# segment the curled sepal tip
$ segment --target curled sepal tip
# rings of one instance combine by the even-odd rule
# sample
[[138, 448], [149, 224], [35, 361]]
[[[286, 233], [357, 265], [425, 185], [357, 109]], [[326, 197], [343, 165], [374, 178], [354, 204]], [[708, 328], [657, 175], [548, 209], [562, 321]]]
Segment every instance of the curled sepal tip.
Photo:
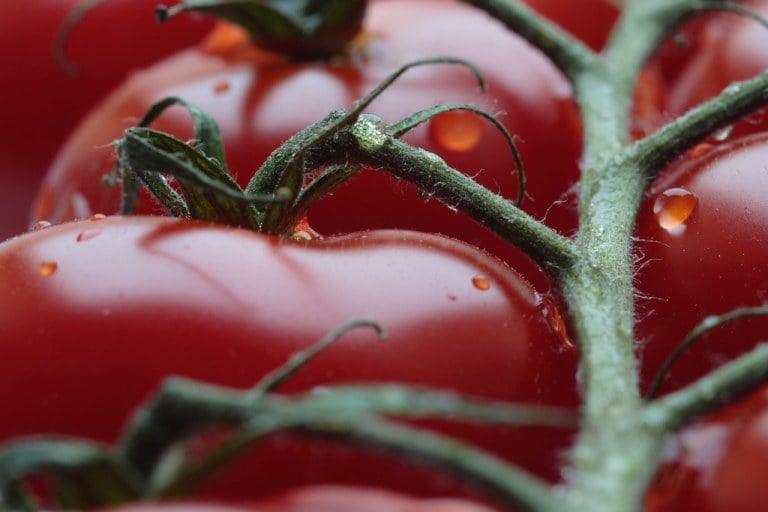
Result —
[[366, 319], [357, 319], [346, 323], [332, 330], [317, 342], [308, 348], [294, 354], [285, 364], [263, 377], [250, 393], [253, 400], [260, 399], [266, 392], [272, 392], [299, 370], [306, 365], [315, 357], [348, 332], [354, 329], [365, 328], [373, 330], [380, 341], [386, 339], [387, 335], [383, 328], [375, 321]]

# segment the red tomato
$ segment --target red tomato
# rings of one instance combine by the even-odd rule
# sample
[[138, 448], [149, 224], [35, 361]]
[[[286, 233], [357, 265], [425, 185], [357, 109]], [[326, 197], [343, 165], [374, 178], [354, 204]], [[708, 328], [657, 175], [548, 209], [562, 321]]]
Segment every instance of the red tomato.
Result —
[[600, 50], [605, 45], [609, 32], [617, 18], [619, 13], [617, 7], [603, 0], [525, 0], [526, 3], [545, 16], [551, 19], [596, 50]]
[[[34, 231], [0, 244], [0, 337], [3, 341], [0, 359], [14, 363], [0, 373], [0, 388], [19, 391], [0, 396], [0, 439], [35, 433], [58, 433], [114, 441], [132, 409], [154, 391], [165, 376], [176, 374], [237, 387], [249, 387], [295, 352], [320, 339], [329, 330], [355, 318], [376, 319], [389, 333], [388, 341], [379, 343], [371, 332], [352, 331], [288, 381], [286, 393], [350, 381], [400, 382], [425, 385], [508, 401], [572, 406], [576, 403], [575, 350], [559, 332], [557, 311], [503, 263], [459, 242], [434, 235], [396, 231], [362, 233], [315, 242], [301, 243], [269, 238], [248, 231], [159, 217], [97, 218]], [[388, 458], [360, 453], [357, 448], [278, 435], [236, 466], [215, 485], [215, 494], [248, 498], [302, 484], [333, 482], [388, 486], [425, 494], [461, 493], [462, 486], [450, 478]], [[538, 428], [480, 428], [435, 422], [436, 428], [462, 437], [550, 479], [558, 479], [558, 452], [566, 447], [570, 432]]]
[[[367, 19], [367, 33], [360, 40], [356, 58], [322, 63], [296, 63], [255, 50], [242, 32], [224, 24], [202, 47], [186, 50], [142, 72], [137, 73], [87, 117], [60, 152], [38, 198], [35, 218], [55, 221], [117, 211], [118, 191], [105, 189], [100, 178], [113, 167], [113, 151], [109, 145], [154, 102], [168, 96], [179, 96], [207, 110], [221, 124], [229, 167], [245, 183], [273, 149], [294, 133], [328, 114], [332, 110], [349, 106], [400, 65], [418, 58], [439, 55], [461, 56], [475, 63], [489, 79], [489, 94], [482, 94], [467, 71], [449, 66], [433, 66], [411, 71], [371, 106], [371, 110], [392, 123], [417, 110], [443, 102], [470, 102], [503, 114], [502, 120], [518, 138], [528, 177], [528, 197], [524, 209], [565, 233], [576, 228], [576, 208], [567, 199], [578, 174], [581, 139], [580, 124], [569, 84], [544, 57], [482, 12], [461, 3], [440, 0], [372, 2]], [[317, 231], [329, 234], [375, 228], [407, 228], [456, 236], [491, 251], [541, 281], [541, 275], [520, 253], [461, 214], [455, 214], [410, 186], [370, 169], [359, 174], [311, 209], [310, 220]], [[450, 163], [506, 197], [515, 198], [518, 188], [512, 156], [499, 132], [470, 116], [440, 118], [406, 136], [409, 142], [441, 155]], [[188, 116], [181, 111], [168, 113], [155, 126], [183, 139], [192, 137]], [[455, 151], [455, 132], [479, 132], [477, 142]], [[158, 207], [145, 204], [140, 211], [157, 213]]]
[[[690, 56], [675, 81], [671, 84], [666, 108], [671, 117], [680, 115], [692, 107], [706, 100], [714, 97], [732, 82], [750, 78], [768, 68], [768, 57], [762, 50], [768, 43], [768, 32], [764, 26], [751, 19], [730, 13], [720, 13], [706, 17], [706, 21], [694, 25], [694, 29], [689, 34], [693, 49]], [[752, 133], [765, 130], [767, 126], [765, 112], [761, 111], [740, 122], [734, 127], [733, 135]], [[753, 0], [739, 3], [763, 17], [768, 17], [768, 0]]]
[[111, 512], [493, 512], [490, 508], [468, 501], [448, 498], [420, 499], [372, 488], [358, 488], [338, 486], [311, 486], [292, 490], [282, 495], [269, 498], [254, 504], [238, 506], [208, 503], [137, 503], [107, 509]]
[[[639, 295], [637, 332], [646, 381], [654, 375], [674, 347], [707, 316], [722, 314], [739, 307], [760, 305], [767, 300], [768, 272], [764, 257], [768, 252], [768, 211], [765, 196], [768, 185], [765, 163], [768, 159], [768, 135], [757, 135], [736, 140], [718, 147], [700, 146], [669, 167], [653, 185], [639, 215], [637, 235], [640, 260], [637, 279]], [[663, 389], [669, 391], [702, 376], [715, 367], [763, 341], [768, 330], [768, 318], [752, 318], [732, 322], [711, 331], [686, 351], [673, 368]]]
[[764, 386], [744, 399], [712, 414], [688, 427], [676, 436], [671, 443], [665, 462], [646, 498], [646, 511], [651, 512], [674, 512], [682, 510], [701, 512], [760, 512], [764, 510], [768, 495], [768, 489], [765, 484], [765, 463], [768, 458], [768, 387]]
[[76, 76], [68, 75], [56, 62], [53, 49], [58, 32], [67, 15], [81, 0], [0, 1], [0, 72], [3, 77], [0, 89], [3, 98], [10, 99], [3, 104], [3, 121], [0, 125], [0, 239], [25, 231], [34, 193], [51, 161], [67, 135], [89, 108], [123, 80], [131, 70], [148, 64], [199, 39], [210, 29], [211, 22], [190, 17], [159, 28], [152, 13], [157, 0], [110, 0], [92, 11], [72, 33], [66, 47], [68, 55], [81, 72]]

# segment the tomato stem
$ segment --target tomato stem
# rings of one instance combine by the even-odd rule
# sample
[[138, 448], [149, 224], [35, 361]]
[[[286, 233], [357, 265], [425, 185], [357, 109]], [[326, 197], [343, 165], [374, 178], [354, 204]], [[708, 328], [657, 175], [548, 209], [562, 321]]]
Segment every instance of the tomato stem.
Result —
[[185, 0], [170, 8], [159, 6], [156, 12], [159, 21], [163, 22], [183, 12], [196, 12], [214, 16], [238, 25], [246, 30], [255, 44], [265, 50], [281, 54], [296, 59], [308, 60], [323, 59], [344, 55], [349, 44], [360, 33], [367, 6], [367, 0], [268, 0], [264, 2], [255, 2], [251, 0]]
[[513, 2], [502, 0], [464, 0], [465, 2], [483, 10], [506, 25], [510, 29], [521, 36], [548, 56], [554, 64], [569, 76], [576, 76], [596, 58], [596, 54], [579, 40], [571, 36], [554, 24], [540, 16], [522, 2]]

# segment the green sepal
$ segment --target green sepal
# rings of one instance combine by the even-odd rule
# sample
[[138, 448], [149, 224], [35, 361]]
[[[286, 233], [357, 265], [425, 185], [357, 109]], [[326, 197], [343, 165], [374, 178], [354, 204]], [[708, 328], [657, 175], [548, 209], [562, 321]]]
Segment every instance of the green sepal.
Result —
[[127, 172], [134, 172], [160, 201], [172, 195], [173, 191], [165, 180], [156, 178], [161, 172], [175, 177], [185, 197], [189, 218], [259, 230], [259, 217], [254, 204], [276, 201], [273, 195], [263, 196], [246, 195], [229, 174], [214, 160], [209, 158], [201, 151], [167, 134], [147, 128], [129, 128], [118, 147], [120, 166]]
[[89, 508], [107, 506], [135, 499], [140, 495], [133, 477], [106, 448], [98, 444], [80, 440], [61, 438], [42, 438], [23, 440], [9, 444], [0, 449], [0, 508], [7, 507], [26, 510], [32, 505], [23, 490], [23, 480], [34, 475], [50, 475], [55, 479], [58, 504], [66, 508]]
[[163, 21], [184, 11], [209, 14], [241, 26], [248, 32], [254, 44], [265, 50], [278, 53], [302, 60], [323, 59], [344, 54], [351, 40], [361, 32], [368, 0], [269, 0], [262, 2], [251, 0], [185, 0], [173, 7], [157, 9], [158, 18]]

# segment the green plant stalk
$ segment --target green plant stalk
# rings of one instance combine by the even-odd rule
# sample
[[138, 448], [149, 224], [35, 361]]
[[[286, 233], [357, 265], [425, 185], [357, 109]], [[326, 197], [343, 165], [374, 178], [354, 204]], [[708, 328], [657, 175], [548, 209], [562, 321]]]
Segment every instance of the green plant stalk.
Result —
[[668, 432], [672, 432], [681, 428], [690, 420], [738, 398], [766, 380], [768, 376], [768, 344], [761, 344], [750, 352], [724, 365], [703, 378], [675, 392], [655, 400], [646, 408], [645, 417], [647, 423]]
[[660, 4], [652, 0], [634, 0], [627, 3], [603, 56], [594, 60], [571, 77], [582, 114], [585, 136], [579, 208], [580, 227], [576, 239], [577, 264], [558, 273], [556, 279], [571, 314], [581, 354], [582, 425], [565, 472], [567, 486], [563, 496], [568, 509], [598, 512], [627, 512], [639, 509], [646, 488], [654, 474], [663, 441], [663, 432], [649, 426], [643, 419], [644, 407], [639, 388], [637, 359], [635, 354], [632, 237], [637, 212], [647, 186], [649, 173], [636, 161], [617, 161], [612, 158], [629, 145], [631, 100], [637, 77], [645, 61], [676, 19], [686, 11], [681, 3], [677, 17], [664, 10], [665, 18], [660, 18]]

